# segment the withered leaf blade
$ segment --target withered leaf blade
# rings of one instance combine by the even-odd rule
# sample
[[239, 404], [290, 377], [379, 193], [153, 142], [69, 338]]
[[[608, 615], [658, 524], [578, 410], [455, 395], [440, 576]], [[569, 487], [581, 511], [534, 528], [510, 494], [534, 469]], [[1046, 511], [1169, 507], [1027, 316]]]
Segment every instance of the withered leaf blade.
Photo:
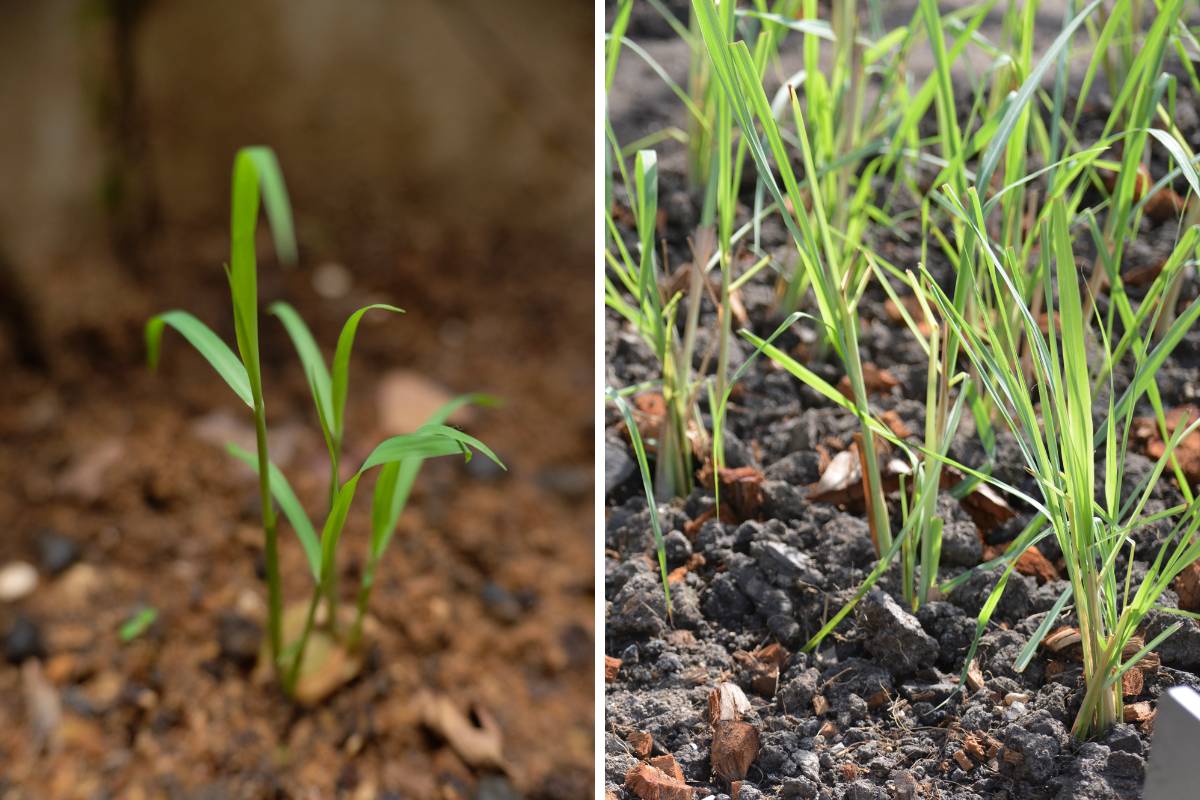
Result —
[[419, 718], [424, 726], [444, 740], [469, 766], [480, 769], [492, 769], [507, 772], [507, 765], [502, 752], [502, 736], [497, 722], [485, 709], [477, 706], [473, 709], [477, 724], [460, 710], [450, 698], [423, 690], [413, 699]]

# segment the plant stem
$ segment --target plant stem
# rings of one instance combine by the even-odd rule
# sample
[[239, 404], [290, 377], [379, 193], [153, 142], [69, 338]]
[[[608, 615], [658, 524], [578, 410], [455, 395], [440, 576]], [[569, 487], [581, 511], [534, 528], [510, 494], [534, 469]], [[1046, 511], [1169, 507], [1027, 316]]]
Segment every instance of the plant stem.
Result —
[[346, 641], [347, 648], [352, 651], [358, 647], [361, 641], [366, 611], [373, 586], [377, 560], [371, 557], [365, 567], [361, 584], [357, 596], [355, 617]]
[[284, 681], [285, 692], [290, 696], [294, 694], [302, 666], [308, 640], [314, 623], [316, 610], [321, 596], [320, 586], [314, 588], [306, 614], [304, 626], [295, 647], [295, 653]]
[[276, 518], [270, 492], [269, 477], [270, 464], [267, 441], [265, 406], [261, 397], [256, 395], [254, 411], [259, 472], [260, 494], [265, 541], [264, 556], [268, 587], [268, 620], [270, 651], [274, 668], [277, 674], [280, 666], [278, 661], [282, 647], [282, 593], [279, 566]]

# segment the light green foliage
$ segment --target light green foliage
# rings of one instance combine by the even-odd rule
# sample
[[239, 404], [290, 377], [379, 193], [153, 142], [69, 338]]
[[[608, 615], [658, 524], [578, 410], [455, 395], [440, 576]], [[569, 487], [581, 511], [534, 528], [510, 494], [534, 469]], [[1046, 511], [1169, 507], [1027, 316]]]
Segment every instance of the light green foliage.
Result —
[[[296, 260], [296, 250], [289, 201], [281, 173], [272, 151], [259, 147], [239, 150], [234, 166], [231, 225], [231, 265], [227, 270], [234, 313], [237, 354], [206, 326], [186, 311], [170, 311], [150, 319], [145, 330], [150, 366], [157, 366], [162, 333], [169, 326], [183, 335], [253, 412], [256, 434], [255, 454], [229, 444], [229, 453], [256, 471], [261, 494], [268, 590], [268, 636], [273, 665], [285, 691], [294, 691], [319, 603], [325, 600], [331, 632], [339, 636], [337, 606], [338, 545], [360, 480], [369, 471], [379, 468], [368, 565], [358, 597], [357, 614], [346, 645], [357, 648], [376, 568], [392, 536], [422, 461], [433, 456], [480, 454], [504, 466], [483, 442], [443, 424], [453, 410], [469, 402], [492, 403], [485, 395], [468, 395], [454, 400], [418, 431], [382, 441], [345, 482], [340, 471], [351, 355], [358, 326], [365, 312], [375, 309], [404, 313], [391, 305], [375, 304], [359, 309], [345, 322], [329, 369], [310, 330], [292, 307], [279, 301], [268, 310], [280, 319], [295, 347], [306, 376], [330, 458], [329, 502], [319, 534], [282, 471], [270, 461], [259, 351], [257, 268], [254, 238], [261, 198], [274, 234], [276, 255], [286, 264]], [[314, 582], [304, 628], [298, 640], [284, 647], [282, 628], [283, 605], [276, 526], [276, 505], [280, 508], [299, 540]]]
[[[647, 63], [680, 102], [687, 130], [669, 128], [623, 144], [606, 123], [610, 175], [620, 175], [634, 222], [638, 252], [625, 248], [609, 197], [606, 300], [655, 350], [672, 425], [651, 450], [635, 442], [644, 476], [657, 467], [657, 499], [685, 493], [678, 443], [708, 443], [710, 467], [721, 468], [730, 393], [759, 353], [858, 420], [864, 457], [866, 506], [880, 559], [850, 602], [829, 616], [806, 646], [816, 648], [898, 559], [904, 598], [914, 610], [938, 592], [952, 592], [976, 571], [1003, 567], [1003, 576], [977, 616], [977, 639], [985, 633], [1020, 552], [1052, 535], [1065, 553], [1070, 584], [1017, 659], [1021, 670], [1035, 657], [1039, 640], [1063, 614], [1076, 614], [1084, 637], [1087, 695], [1074, 733], [1088, 737], [1120, 717], [1121, 652], [1178, 570], [1196, 558], [1197, 499], [1172, 451], [1183, 432], [1170, 429], [1157, 383], [1159, 369], [1200, 316], [1200, 299], [1182, 303], [1184, 282], [1200, 261], [1200, 161], [1175, 123], [1177, 79], [1200, 91], [1192, 56], [1200, 50], [1186, 0], [1080, 0], [1067, 3], [1052, 41], [1041, 47], [1046, 9], [1037, 3], [982, 2], [949, 10], [934, 0], [918, 0], [908, 21], [885, 31], [879, 4], [807, 0], [693, 0], [688, 19], [676, 19], [661, 0], [647, 0], [692, 51], [685, 86], [625, 35], [631, 4], [620, 3], [607, 50], [606, 92], [612, 90], [618, 55], [626, 49]], [[862, 372], [860, 302], [868, 291], [889, 297], [926, 359], [923, 432], [902, 441], [875, 416]], [[986, 483], [1034, 514], [1002, 555], [952, 578], [941, 575], [940, 493], [962, 498]], [[704, 198], [684, 281], [656, 261], [656, 159], [640, 150], [686, 144], [691, 181]], [[1169, 255], [1151, 284], [1131, 294], [1120, 274], [1156, 192], [1180, 186], [1189, 197]], [[741, 331], [757, 351], [740, 365], [730, 363], [732, 293], [765, 268], [777, 275], [775, 314], [788, 320], [768, 338]], [[1133, 416], [1152, 416], [1167, 447], [1149, 480], [1129, 492], [1122, 473]], [[849, 398], [811, 367], [772, 344], [781, 331], [802, 324], [817, 335], [811, 358], [838, 362], [849, 380]], [[1027, 494], [994, 478], [998, 428], [1014, 433], [1040, 492]], [[1136, 586], [1128, 570], [1135, 531], [1169, 518], [1176, 528], [1159, 553], [1137, 555], [1152, 566]], [[702, 295], [715, 307], [716, 368], [693, 370]], [[1145, 498], [1163, 474], [1174, 480], [1185, 501], [1177, 508], [1144, 515]], [[884, 493], [876, 442], [885, 442], [906, 465], [899, 492]], [[965, 416], [984, 453], [979, 463], [959, 464], [948, 454]], [[790, 261], [762, 248], [762, 223], [776, 216], [794, 246]], [[915, 263], [890, 263], [877, 244], [892, 235], [908, 239], [920, 255]], [[1105, 83], [1111, 100], [1098, 137], [1080, 124], [1085, 108], [1103, 107], [1098, 86]], [[780, 55], [790, 36], [802, 68], [788, 75]], [[1171, 171], [1147, 179], [1151, 152], [1168, 157]], [[910, 55], [921, 50], [931, 58], [929, 75], [911, 68]], [[1165, 69], [1173, 54], [1183, 73]], [[632, 175], [623, 159], [638, 153]], [[611, 393], [626, 397], [646, 386]]]

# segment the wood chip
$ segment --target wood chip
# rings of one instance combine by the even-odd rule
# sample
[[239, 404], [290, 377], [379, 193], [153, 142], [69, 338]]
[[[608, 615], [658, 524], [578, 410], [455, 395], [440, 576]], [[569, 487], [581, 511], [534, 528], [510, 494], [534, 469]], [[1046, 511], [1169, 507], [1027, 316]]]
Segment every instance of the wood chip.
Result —
[[678, 764], [673, 755], [667, 754], [649, 759], [650, 765], [660, 770], [680, 783], [685, 783], [686, 779], [681, 768]]
[[953, 754], [954, 761], [965, 771], [969, 771], [973, 770], [975, 765], [965, 751], [960, 749]]
[[627, 741], [630, 745], [634, 754], [639, 758], [644, 759], [648, 757], [653, 749], [653, 737], [648, 732], [636, 730], [627, 735]]
[[977, 691], [985, 685], [984, 677], [977, 659], [972, 659], [968, 667], [966, 675], [967, 679], [967, 684], [971, 691]]
[[1200, 611], [1200, 561], [1189, 564], [1183, 569], [1175, 579], [1170, 587], [1178, 594], [1179, 609], [1195, 612]]
[[760, 742], [759, 732], [752, 724], [738, 720], [720, 720], [714, 727], [713, 741], [711, 751], [711, 760], [713, 772], [728, 782], [745, 778], [751, 765], [757, 756]]
[[1059, 575], [1057, 570], [1054, 566], [1041, 552], [1036, 546], [1030, 546], [1017, 559], [1014, 567], [1018, 573], [1034, 577], [1042, 584], [1058, 579]]
[[1153, 713], [1152, 707], [1150, 701], [1142, 701], [1124, 705], [1123, 720], [1128, 723], [1141, 724], [1150, 720]]
[[708, 718], [710, 725], [715, 726], [718, 722], [741, 720], [744, 714], [750, 711], [752, 707], [746, 695], [738, 685], [730, 682], [723, 682], [710, 692], [708, 699]]
[[605, 655], [604, 663], [605, 683], [611, 683], [616, 681], [620, 669], [622, 665], [622, 660], [611, 656]]
[[1126, 698], [1135, 697], [1142, 694], [1144, 686], [1144, 673], [1139, 667], [1135, 666], [1127, 670], [1122, 676], [1122, 695]]
[[625, 788], [642, 800], [692, 800], [695, 790], [647, 763], [640, 763], [628, 772], [625, 779]]
[[1001, 751], [1001, 760], [1011, 765], [1018, 766], [1024, 764], [1024, 755], [1022, 752], [1006, 747]]
[[829, 709], [829, 701], [822, 695], [818, 694], [813, 697], [812, 702], [814, 713], [818, 716], [824, 715]]
[[966, 752], [970, 757], [976, 761], [982, 761], [985, 757], [985, 749], [980, 739], [973, 735], [968, 735], [964, 740], [962, 750]]

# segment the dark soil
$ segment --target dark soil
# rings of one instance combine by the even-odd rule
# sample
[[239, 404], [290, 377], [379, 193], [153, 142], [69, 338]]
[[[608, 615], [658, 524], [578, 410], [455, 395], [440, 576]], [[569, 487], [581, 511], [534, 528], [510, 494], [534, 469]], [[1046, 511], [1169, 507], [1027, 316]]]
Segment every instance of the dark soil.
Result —
[[[722, 681], [735, 681], [752, 700], [747, 719], [761, 731], [761, 748], [736, 796], [868, 800], [879, 798], [1133, 798], [1141, 793], [1150, 726], [1123, 723], [1098, 740], [1080, 744], [1068, 734], [1082, 695], [1079, 663], [1039, 653], [1022, 674], [1013, 669], [1016, 656], [1067, 583], [1014, 573], [976, 654], [984, 685], [974, 690], [958, 684], [978, 612], [1000, 572], [981, 572], [913, 616], [899, 602], [898, 568], [891, 570], [816, 653], [801, 652], [803, 645], [853, 594], [876, 562], [862, 508], [809, 500], [807, 487], [820, 478], [820, 447], [832, 454], [849, 446], [857, 421], [764, 359], [750, 368], [733, 400], [728, 421], [728, 464], [762, 470], [762, 507], [749, 519], [713, 519], [711, 491], [700, 488], [685, 500], [661, 506], [670, 569], [684, 568], [672, 584], [673, 620], [666, 616], [646, 504], [619, 418], [610, 408], [606, 421], [605, 654], [621, 663], [606, 687], [605, 782], [613, 797], [633, 798], [622, 786], [641, 755], [634, 745], [650, 733], [654, 756], [672, 754], [697, 796], [727, 797], [732, 787], [712, 773], [708, 695]], [[892, 411], [913, 431], [923, 431], [926, 360], [906, 329], [884, 315], [881, 291], [873, 287], [862, 309], [862, 358], [890, 371], [899, 385], [873, 400], [875, 412]], [[683, 125], [676, 101], [626, 53], [609, 109], [618, 137], [627, 142], [665, 124]], [[1014, 502], [1015, 519], [981, 530], [968, 510], [947, 495], [938, 502], [945, 529], [943, 580], [981, 563], [983, 547], [1010, 541], [1029, 519], [1029, 511]], [[672, 145], [661, 148], [659, 196], [671, 269], [689, 260], [687, 242], [699, 215], [699, 195], [687, 187], [682, 151]], [[1200, 686], [1200, 625], [1190, 621], [1157, 650], [1162, 662], [1125, 701], [1153, 701], [1170, 686]], [[635, 333], [609, 310], [606, 320], [606, 380], [616, 387], [658, 378], [653, 357]], [[1200, 333], [1191, 333], [1162, 370], [1160, 384], [1167, 406], [1195, 401], [1200, 385]], [[764, 271], [741, 290], [752, 328], [762, 336], [775, 329], [773, 278]], [[675, 72], [687, 69], [683, 48], [647, 16], [631, 34]], [[1129, 270], [1163, 256], [1175, 236], [1175, 225], [1147, 223], [1123, 267]], [[873, 233], [873, 245], [900, 267], [916, 266], [916, 228]], [[1011, 437], [1001, 434], [995, 474], [1027, 491], [1035, 491]], [[788, 653], [777, 682], [763, 680], [750, 653], [775, 642]], [[960, 432], [951, 454], [969, 465], [983, 453], [968, 421]], [[1180, 105], [1188, 107], [1187, 137], [1200, 146], [1197, 99], [1180, 86]], [[1128, 488], [1150, 468], [1150, 461], [1131, 451], [1126, 464]], [[778, 253], [789, 247], [775, 221], [764, 227], [764, 242]], [[843, 375], [835, 363], [811, 359], [807, 365], [835, 384]], [[800, 354], [816, 337], [790, 333], [781, 346]], [[1176, 503], [1178, 490], [1164, 481], [1152, 503]], [[735, 336], [731, 370], [751, 352]], [[1154, 616], [1144, 630], [1148, 640], [1166, 624]], [[715, 329], [715, 312], [706, 299], [703, 325]]]
[[[381, 435], [375, 388], [390, 369], [413, 369], [452, 391], [484, 390], [505, 398], [504, 407], [476, 413], [465, 427], [494, 447], [510, 471], [443, 458], [427, 464], [380, 573], [371, 605], [375, 631], [361, 676], [314, 710], [300, 710], [251, 673], [263, 630], [265, 597], [254, 479], [211, 441], [247, 430], [247, 411], [185, 342], [169, 334], [158, 374], [145, 368], [139, 326], [153, 310], [186, 307], [233, 341], [227, 291], [219, 265], [227, 245], [220, 228], [143, 243], [155, 271], [140, 285], [103, 259], [62, 268], [45, 328], [52, 364], [41, 371], [17, 367], [11, 348], [5, 349], [0, 407], [1, 567], [20, 560], [38, 567], [38, 587], [17, 603], [0, 603], [0, 628], [9, 662], [0, 666], [0, 795], [16, 798], [583, 797], [593, 782], [593, 659], [591, 305], [585, 237], [532, 243], [497, 232], [473, 256], [450, 244], [438, 252], [370, 254], [352, 261], [353, 287], [336, 301], [315, 294], [312, 265], [344, 254], [303, 252], [303, 268], [285, 273], [268, 256], [260, 266], [260, 297], [294, 303], [329, 352], [347, 313], [367, 301], [394, 302], [410, 313], [362, 326], [353, 358], [346, 462], [360, 460]], [[278, 321], [264, 315], [262, 345], [273, 450], [307, 508], [317, 514], [326, 493], [326, 456], [302, 373]], [[478, 708], [497, 724], [507, 773], [473, 769], [440, 737], [419, 723], [414, 697], [421, 691], [448, 698], [465, 717]], [[342, 544], [341, 581], [346, 596], [355, 589], [366, 546], [370, 502], [362, 496], [353, 509]], [[281, 534], [286, 599], [307, 599], [310, 581], [299, 544], [284, 525]], [[157, 621], [127, 645], [118, 640], [118, 626], [144, 607], [158, 609]], [[353, 234], [370, 253], [369, 230]]]

